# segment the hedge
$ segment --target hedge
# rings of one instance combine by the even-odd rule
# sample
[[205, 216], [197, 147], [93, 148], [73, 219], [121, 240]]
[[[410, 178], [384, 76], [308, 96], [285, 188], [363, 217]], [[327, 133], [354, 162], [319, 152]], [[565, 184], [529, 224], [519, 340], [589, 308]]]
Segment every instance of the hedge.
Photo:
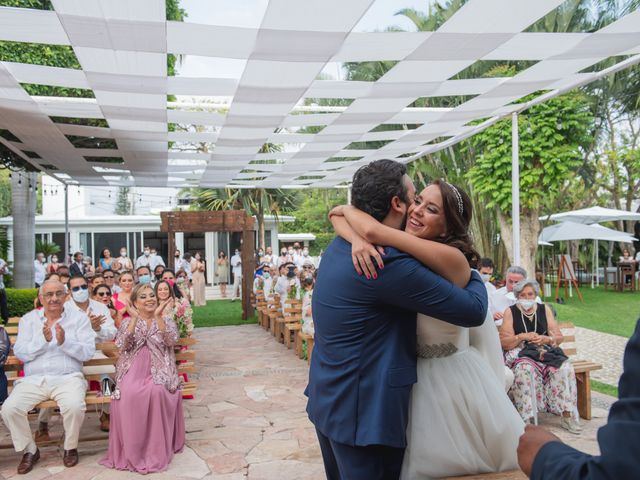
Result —
[[32, 289], [21, 289], [7, 288], [6, 291], [8, 308], [10, 317], [20, 317], [34, 309], [34, 300], [37, 296], [38, 290], [34, 288]]
[[316, 256], [320, 254], [320, 252], [326, 250], [327, 247], [335, 237], [335, 233], [315, 233], [316, 239], [310, 244], [309, 249], [311, 255]]

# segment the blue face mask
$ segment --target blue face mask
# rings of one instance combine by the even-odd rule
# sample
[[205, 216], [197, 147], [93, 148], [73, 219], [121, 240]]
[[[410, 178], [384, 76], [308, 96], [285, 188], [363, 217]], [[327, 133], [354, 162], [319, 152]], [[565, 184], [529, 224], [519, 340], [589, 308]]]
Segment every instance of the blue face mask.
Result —
[[149, 284], [151, 280], [151, 279], [150, 275], [146, 274], [145, 275], [141, 275], [139, 278], [139, 283], [142, 284]]

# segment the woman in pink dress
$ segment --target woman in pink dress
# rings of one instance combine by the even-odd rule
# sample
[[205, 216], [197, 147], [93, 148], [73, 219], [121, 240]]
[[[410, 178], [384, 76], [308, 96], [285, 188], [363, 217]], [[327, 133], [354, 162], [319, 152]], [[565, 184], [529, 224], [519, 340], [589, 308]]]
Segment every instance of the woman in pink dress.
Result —
[[[126, 307], [130, 300], [131, 293], [135, 285], [133, 273], [131, 271], [127, 271], [120, 274], [118, 284], [121, 290], [119, 293], [113, 293], [112, 298], [113, 305], [118, 312], [121, 319], [128, 318], [129, 314]], [[114, 323], [119, 329], [121, 321]]]
[[178, 339], [177, 328], [168, 311], [168, 300], [159, 305], [155, 293], [149, 284], [136, 285], [132, 292], [128, 308], [130, 317], [124, 319], [115, 340], [121, 354], [116, 367], [116, 387], [112, 396], [111, 411], [111, 426], [108, 451], [100, 463], [110, 468], [133, 471], [142, 474], [165, 471], [176, 453], [182, 451], [185, 440], [185, 430], [180, 383], [176, 367], [174, 348]]

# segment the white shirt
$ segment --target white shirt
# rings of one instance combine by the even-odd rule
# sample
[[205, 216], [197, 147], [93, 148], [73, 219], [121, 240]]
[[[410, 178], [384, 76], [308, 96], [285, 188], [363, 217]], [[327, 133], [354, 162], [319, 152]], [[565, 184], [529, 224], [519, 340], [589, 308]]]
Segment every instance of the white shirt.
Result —
[[120, 266], [120, 270], [119, 271], [121, 272], [129, 270], [133, 270], [133, 264], [131, 260], [131, 259], [126, 256], [121, 256], [117, 258], [117, 260]]
[[38, 260], [34, 260], [34, 266], [35, 274], [34, 279], [36, 284], [40, 285], [45, 281], [46, 273], [46, 267], [44, 263], [42, 263]]
[[3, 268], [5, 269], [4, 273], [0, 273], [0, 290], [5, 288], [4, 281], [4, 274], [9, 274], [10, 272], [7, 263], [2, 259], [0, 259], [0, 272]]
[[114, 321], [108, 308], [105, 304], [89, 298], [89, 304], [86, 312], [77, 305], [73, 299], [69, 299], [64, 306], [66, 311], [68, 308], [71, 312], [73, 310], [82, 313], [97, 315], [101, 315], [105, 317], [105, 322], [101, 325], [101, 329], [97, 332], [94, 330], [96, 337], [96, 341], [99, 342], [109, 341], [114, 339], [117, 332]]
[[236, 276], [240, 276], [242, 275], [242, 271], [241, 256], [238, 254], [234, 254], [231, 258], [230, 262], [232, 267], [232, 271], [235, 277]]
[[[50, 385], [62, 383], [70, 376], [82, 376], [83, 362], [90, 360], [95, 352], [95, 335], [87, 315], [79, 311], [65, 308], [61, 317], [52, 327], [52, 341], [47, 342], [42, 331], [46, 321], [43, 310], [34, 310], [24, 315], [20, 320], [17, 339], [14, 348], [14, 355], [24, 363], [25, 376], [19, 380], [39, 385], [46, 381]], [[57, 344], [55, 329], [55, 324], [60, 324], [65, 332], [65, 340], [61, 346]]]
[[136, 269], [142, 266], [146, 266], [149, 267], [150, 265], [150, 256], [146, 256], [144, 254], [137, 258], [135, 267]]
[[156, 254], [157, 255], [150, 255], [149, 259], [149, 266], [152, 272], [153, 272], [158, 265], [165, 266], [166, 266], [164, 261], [161, 256]]

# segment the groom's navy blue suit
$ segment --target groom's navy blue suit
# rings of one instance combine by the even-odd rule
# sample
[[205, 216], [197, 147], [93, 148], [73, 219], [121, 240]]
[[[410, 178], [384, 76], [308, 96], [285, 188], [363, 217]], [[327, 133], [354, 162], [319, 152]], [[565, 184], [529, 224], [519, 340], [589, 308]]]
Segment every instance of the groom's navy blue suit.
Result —
[[388, 247], [384, 258], [385, 266], [376, 280], [368, 280], [356, 273], [351, 260], [351, 244], [338, 237], [328, 247], [323, 257], [313, 295], [313, 312], [315, 331], [315, 343], [306, 393], [309, 398], [307, 411], [317, 430], [327, 475], [331, 479], [368, 480], [398, 478], [406, 444], [406, 432], [411, 389], [416, 380], [416, 311], [460, 326], [475, 327], [484, 323], [487, 309], [487, 293], [480, 276], [474, 272], [466, 289], [458, 288], [434, 273], [407, 254]]

